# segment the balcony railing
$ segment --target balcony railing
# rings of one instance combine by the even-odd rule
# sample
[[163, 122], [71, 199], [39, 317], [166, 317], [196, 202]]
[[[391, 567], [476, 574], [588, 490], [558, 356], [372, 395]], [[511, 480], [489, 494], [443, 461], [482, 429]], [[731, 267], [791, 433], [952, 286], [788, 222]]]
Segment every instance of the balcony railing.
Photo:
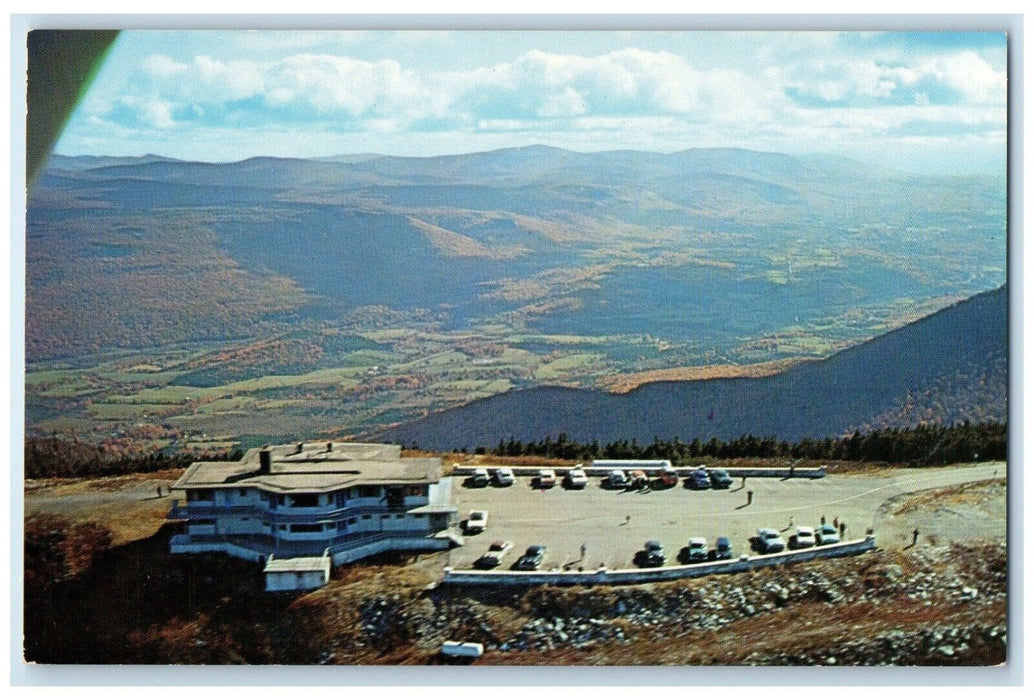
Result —
[[405, 514], [421, 506], [388, 507], [383, 505], [379, 506], [356, 506], [311, 512], [299, 512], [295, 509], [285, 508], [269, 509], [260, 505], [212, 505], [206, 502], [194, 501], [185, 506], [176, 506], [171, 509], [167, 517], [171, 519], [187, 519], [214, 517], [225, 515], [238, 515], [259, 518], [266, 522], [281, 524], [313, 524], [333, 520], [338, 520], [365, 515], [390, 515]]
[[426, 530], [405, 530], [370, 533], [355, 533], [326, 538], [306, 540], [284, 540], [265, 535], [174, 535], [170, 542], [183, 547], [192, 544], [205, 545], [230, 544], [267, 555], [274, 552], [278, 557], [289, 556], [308, 556], [321, 553], [328, 548], [334, 553], [389, 539], [427, 538], [434, 532]]

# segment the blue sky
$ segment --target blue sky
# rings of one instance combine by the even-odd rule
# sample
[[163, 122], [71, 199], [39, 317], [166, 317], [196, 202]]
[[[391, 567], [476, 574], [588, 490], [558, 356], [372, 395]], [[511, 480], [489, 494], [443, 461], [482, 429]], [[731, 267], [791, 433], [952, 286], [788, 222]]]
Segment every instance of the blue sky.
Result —
[[1006, 145], [1006, 36], [998, 32], [837, 32], [404, 31], [137, 31], [123, 32], [55, 149], [61, 154], [132, 155], [151, 153], [192, 160], [231, 161], [258, 155], [308, 157], [360, 152], [426, 156], [542, 143], [582, 151], [632, 149], [668, 152], [697, 147], [739, 147], [799, 154], [838, 154], [912, 172], [1004, 172]]

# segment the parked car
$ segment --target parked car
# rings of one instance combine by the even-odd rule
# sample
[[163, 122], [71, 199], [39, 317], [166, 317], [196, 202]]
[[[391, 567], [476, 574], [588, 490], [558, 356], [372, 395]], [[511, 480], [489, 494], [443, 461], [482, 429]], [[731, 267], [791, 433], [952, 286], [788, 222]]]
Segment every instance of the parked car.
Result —
[[515, 478], [513, 470], [507, 467], [499, 468], [494, 471], [494, 475], [495, 483], [500, 486], [509, 486], [515, 484]]
[[688, 483], [690, 488], [696, 490], [705, 490], [711, 488], [711, 480], [705, 468], [701, 467], [691, 472]]
[[693, 537], [689, 539], [686, 557], [690, 563], [707, 560], [707, 542], [705, 538], [701, 537]]
[[649, 484], [649, 480], [645, 472], [641, 470], [632, 470], [629, 476], [630, 486], [633, 488], [641, 489], [646, 488]]
[[629, 486], [630, 482], [626, 473], [622, 470], [611, 470], [608, 475], [607, 480], [607, 484], [612, 488], [626, 488]]
[[789, 547], [792, 549], [801, 549], [813, 547], [816, 543], [816, 539], [814, 529], [808, 526], [801, 526], [796, 529], [796, 533], [790, 537]]
[[580, 489], [586, 487], [588, 480], [586, 473], [581, 469], [575, 468], [568, 472], [565, 478], [567, 485], [571, 488], [576, 488]]
[[780, 552], [785, 549], [786, 544], [776, 529], [772, 528], [759, 528], [757, 532], [758, 549], [760, 553], [765, 554]]
[[517, 570], [537, 570], [542, 563], [547, 549], [546, 545], [533, 545], [528, 547], [524, 555], [521, 556], [516, 563]]
[[475, 468], [469, 480], [472, 486], [480, 487], [487, 486], [489, 482], [489, 475], [487, 469], [483, 468]]
[[660, 486], [665, 487], [671, 487], [677, 485], [679, 481], [678, 473], [672, 466], [666, 466], [662, 468], [662, 472], [657, 480]]
[[836, 544], [840, 542], [838, 531], [836, 527], [829, 523], [825, 523], [816, 529], [816, 544], [821, 545]]
[[541, 469], [537, 477], [538, 484], [540, 488], [550, 488], [556, 485], [556, 475], [554, 470], [550, 469]]
[[659, 567], [665, 563], [665, 554], [663, 546], [661, 542], [656, 540], [650, 540], [645, 543], [642, 559], [644, 566]]
[[716, 489], [723, 489], [728, 488], [732, 485], [733, 480], [726, 470], [721, 468], [712, 468], [708, 473], [712, 487]]
[[478, 533], [483, 531], [487, 527], [488, 515], [488, 511], [478, 510], [472, 510], [468, 516], [466, 523], [465, 531], [469, 533]]
[[715, 548], [709, 552], [709, 558], [715, 560], [733, 559], [734, 555], [729, 537], [721, 536], [716, 539], [716, 544]]
[[498, 540], [492, 543], [486, 553], [474, 563], [480, 568], [492, 568], [498, 566], [501, 562], [503, 558], [513, 547], [513, 542], [509, 541]]

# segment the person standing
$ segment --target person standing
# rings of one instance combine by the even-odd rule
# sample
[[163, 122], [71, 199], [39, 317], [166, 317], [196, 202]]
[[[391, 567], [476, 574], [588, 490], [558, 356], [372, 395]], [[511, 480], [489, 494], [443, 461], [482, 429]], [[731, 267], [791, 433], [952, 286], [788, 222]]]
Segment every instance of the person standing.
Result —
[[913, 537], [911, 546], [913, 547], [917, 545], [918, 539], [920, 533], [918, 528], [915, 528], [912, 533]]
[[747, 495], [747, 504], [748, 506], [752, 504], [753, 498], [754, 493], [753, 490], [748, 490]]

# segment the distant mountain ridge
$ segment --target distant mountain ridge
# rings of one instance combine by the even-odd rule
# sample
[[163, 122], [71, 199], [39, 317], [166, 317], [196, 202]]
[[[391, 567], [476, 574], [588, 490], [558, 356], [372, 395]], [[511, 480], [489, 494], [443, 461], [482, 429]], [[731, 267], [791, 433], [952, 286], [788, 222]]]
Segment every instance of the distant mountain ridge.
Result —
[[493, 445], [510, 437], [528, 442], [563, 433], [576, 442], [667, 439], [731, 439], [746, 434], [792, 440], [837, 436], [856, 429], [912, 426], [927, 420], [946, 423], [1007, 419], [1008, 351], [1007, 291], [1004, 286], [971, 298], [891, 332], [842, 351], [825, 360], [807, 363], [770, 377], [656, 383], [644, 385], [625, 395], [549, 386], [511, 392], [481, 400], [366, 437], [441, 450]]
[[[167, 343], [235, 339], [305, 320], [333, 320], [372, 305], [439, 320], [452, 328], [510, 328], [519, 334], [620, 338], [630, 344], [646, 333], [680, 347], [680, 358], [665, 350], [668, 366], [699, 364], [706, 355], [743, 364], [795, 356], [815, 357], [898, 324], [903, 311], [973, 294], [1004, 282], [1004, 190], [992, 179], [906, 178], [842, 159], [722, 148], [701, 148], [669, 153], [614, 151], [583, 153], [542, 145], [424, 158], [368, 154], [320, 159], [257, 157], [231, 163], [190, 162], [152, 155], [137, 157], [54, 156], [31, 194], [27, 206], [27, 357], [31, 363], [117, 348], [157, 347]], [[123, 290], [117, 299], [99, 289]]]

